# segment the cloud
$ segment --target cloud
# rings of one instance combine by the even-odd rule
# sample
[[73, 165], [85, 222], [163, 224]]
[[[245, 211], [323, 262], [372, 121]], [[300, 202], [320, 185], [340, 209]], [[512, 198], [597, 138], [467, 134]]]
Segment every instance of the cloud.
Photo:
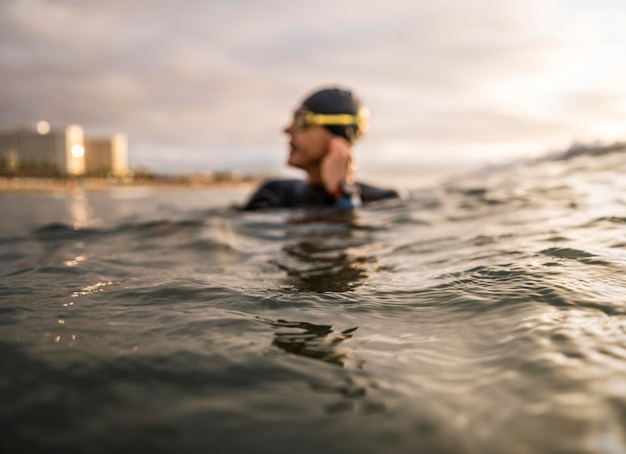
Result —
[[626, 94], [617, 92], [605, 91], [588, 91], [574, 94], [564, 98], [564, 110], [571, 114], [607, 116], [623, 119], [626, 115]]
[[[546, 142], [568, 134], [596, 112], [619, 113], [622, 92], [615, 82], [604, 101], [584, 79], [566, 88], [567, 73], [559, 70], [580, 56], [567, 40], [576, 35], [585, 44], [614, 10], [606, 6], [585, 23], [588, 7], [555, 0], [441, 0], [434, 2], [357, 0], [304, 2], [280, 0], [187, 0], [176, 2], [153, 0], [86, 2], [78, 0], [5, 0], [0, 5], [0, 124], [4, 127], [45, 118], [55, 124], [82, 123], [88, 133], [128, 132], [134, 163], [170, 163], [172, 152], [193, 167], [223, 163], [234, 166], [252, 163], [276, 165], [284, 147], [281, 131], [290, 111], [307, 91], [320, 84], [339, 83], [355, 87], [372, 110], [371, 144], [407, 143], [398, 150], [426, 143], [450, 151], [463, 142], [475, 144]], [[586, 76], [597, 83], [600, 70]], [[593, 49], [597, 64], [607, 62]], [[261, 159], [253, 150], [265, 150]]]

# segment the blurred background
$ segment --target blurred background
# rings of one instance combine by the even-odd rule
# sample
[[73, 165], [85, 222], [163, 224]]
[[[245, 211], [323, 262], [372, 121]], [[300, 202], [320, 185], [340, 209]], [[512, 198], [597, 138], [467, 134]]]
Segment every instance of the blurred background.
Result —
[[321, 0], [313, 2], [278, 0], [147, 0], [92, 2], [77, 0], [3, 0], [0, 4], [0, 127], [4, 129], [46, 121], [55, 128], [78, 123], [91, 134], [127, 134], [131, 169], [146, 168], [159, 173], [201, 171], [285, 172], [286, 142], [282, 132], [292, 111], [309, 91], [323, 85], [338, 84], [354, 88], [371, 111], [370, 131], [357, 148], [362, 176], [382, 181], [399, 181], [541, 155], [580, 142], [610, 143], [623, 138], [626, 109], [626, 3], [612, 0], [459, 0], [419, 1]]

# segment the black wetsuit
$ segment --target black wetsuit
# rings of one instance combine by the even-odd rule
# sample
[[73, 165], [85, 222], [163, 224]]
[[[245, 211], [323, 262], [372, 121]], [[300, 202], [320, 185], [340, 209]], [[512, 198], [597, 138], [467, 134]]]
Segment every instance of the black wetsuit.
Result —
[[[249, 201], [242, 209], [247, 210], [254, 210], [270, 208], [300, 208], [331, 207], [335, 205], [337, 201], [333, 196], [327, 193], [323, 186], [310, 184], [306, 180], [296, 179], [289, 180], [273, 180], [265, 183], [254, 193]], [[383, 189], [357, 182], [357, 187], [359, 188], [361, 201], [365, 204], [369, 202], [400, 197], [398, 192], [391, 189]]]

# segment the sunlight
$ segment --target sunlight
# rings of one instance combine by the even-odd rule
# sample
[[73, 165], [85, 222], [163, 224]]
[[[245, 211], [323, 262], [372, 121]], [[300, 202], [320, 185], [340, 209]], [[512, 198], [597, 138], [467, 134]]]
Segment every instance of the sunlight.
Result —
[[45, 135], [49, 133], [50, 131], [50, 124], [46, 121], [41, 120], [43, 121], [39, 121], [36, 125], [36, 131], [41, 135]]
[[79, 175], [85, 173], [85, 152], [83, 134], [83, 130], [81, 126], [77, 124], [67, 126], [66, 131], [67, 155], [68, 164], [67, 162], [68, 173], [75, 175]]
[[78, 144], [74, 144], [71, 149], [71, 153], [73, 157], [77, 158], [81, 158], [84, 156], [85, 152], [84, 148], [82, 145]]

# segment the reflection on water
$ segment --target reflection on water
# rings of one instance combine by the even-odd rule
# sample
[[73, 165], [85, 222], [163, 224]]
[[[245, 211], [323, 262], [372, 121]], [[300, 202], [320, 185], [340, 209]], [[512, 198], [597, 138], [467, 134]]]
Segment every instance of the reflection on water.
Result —
[[365, 373], [365, 361], [355, 356], [347, 349], [340, 348], [345, 342], [353, 338], [353, 334], [359, 327], [348, 328], [340, 332], [335, 332], [330, 325], [320, 325], [307, 322], [298, 322], [283, 320], [270, 320], [258, 318], [262, 322], [277, 328], [271, 345], [287, 353], [329, 363], [340, 367], [332, 379], [323, 381], [319, 380], [309, 382], [312, 390], [318, 393], [338, 396], [338, 398], [323, 405], [324, 411], [330, 414], [357, 411], [361, 411], [365, 413], [379, 413], [385, 411], [385, 404], [381, 401], [374, 399], [369, 395], [380, 386]]
[[[352, 333], [358, 329], [358, 327], [351, 328], [335, 334], [331, 325], [318, 325], [306, 322], [291, 322], [283, 320], [265, 321], [270, 325], [281, 328], [288, 328], [288, 330], [277, 331], [271, 344], [289, 353], [308, 357], [336, 364], [343, 367], [347, 358], [347, 353], [339, 351], [337, 348], [342, 342], [352, 338]], [[360, 362], [359, 367], [363, 368], [364, 362]]]
[[97, 227], [101, 225], [102, 221], [93, 217], [93, 214], [86, 194], [84, 190], [79, 188], [74, 188], [68, 198], [68, 208], [70, 216], [74, 229], [79, 229], [93, 227]]
[[[329, 216], [291, 220], [284, 245], [279, 256], [269, 262], [287, 273], [285, 283], [296, 292], [345, 292], [355, 290], [367, 281], [377, 260], [375, 256], [366, 252], [372, 242], [358, 226], [354, 216], [343, 213], [335, 213]], [[303, 321], [258, 319], [276, 328], [271, 345], [286, 353], [319, 361], [309, 364], [307, 368], [324, 368], [327, 363], [338, 367], [330, 378], [310, 380], [309, 385], [315, 393], [328, 394], [337, 398], [322, 405], [325, 412], [331, 414], [348, 412], [379, 413], [385, 411], [385, 403], [370, 396], [379, 386], [365, 370], [365, 360], [357, 357], [344, 344], [353, 338], [358, 326], [337, 332], [331, 325], [310, 323]]]
[[317, 229], [308, 228], [300, 230], [295, 229], [289, 234], [295, 241], [286, 244], [282, 249], [283, 253], [279, 259], [270, 260], [273, 264], [287, 273], [286, 283], [297, 291], [320, 292], [344, 292], [354, 290], [364, 283], [368, 278], [372, 267], [376, 262], [376, 257], [364, 252], [365, 248], [371, 241], [360, 232], [353, 223], [345, 221], [319, 225]]

